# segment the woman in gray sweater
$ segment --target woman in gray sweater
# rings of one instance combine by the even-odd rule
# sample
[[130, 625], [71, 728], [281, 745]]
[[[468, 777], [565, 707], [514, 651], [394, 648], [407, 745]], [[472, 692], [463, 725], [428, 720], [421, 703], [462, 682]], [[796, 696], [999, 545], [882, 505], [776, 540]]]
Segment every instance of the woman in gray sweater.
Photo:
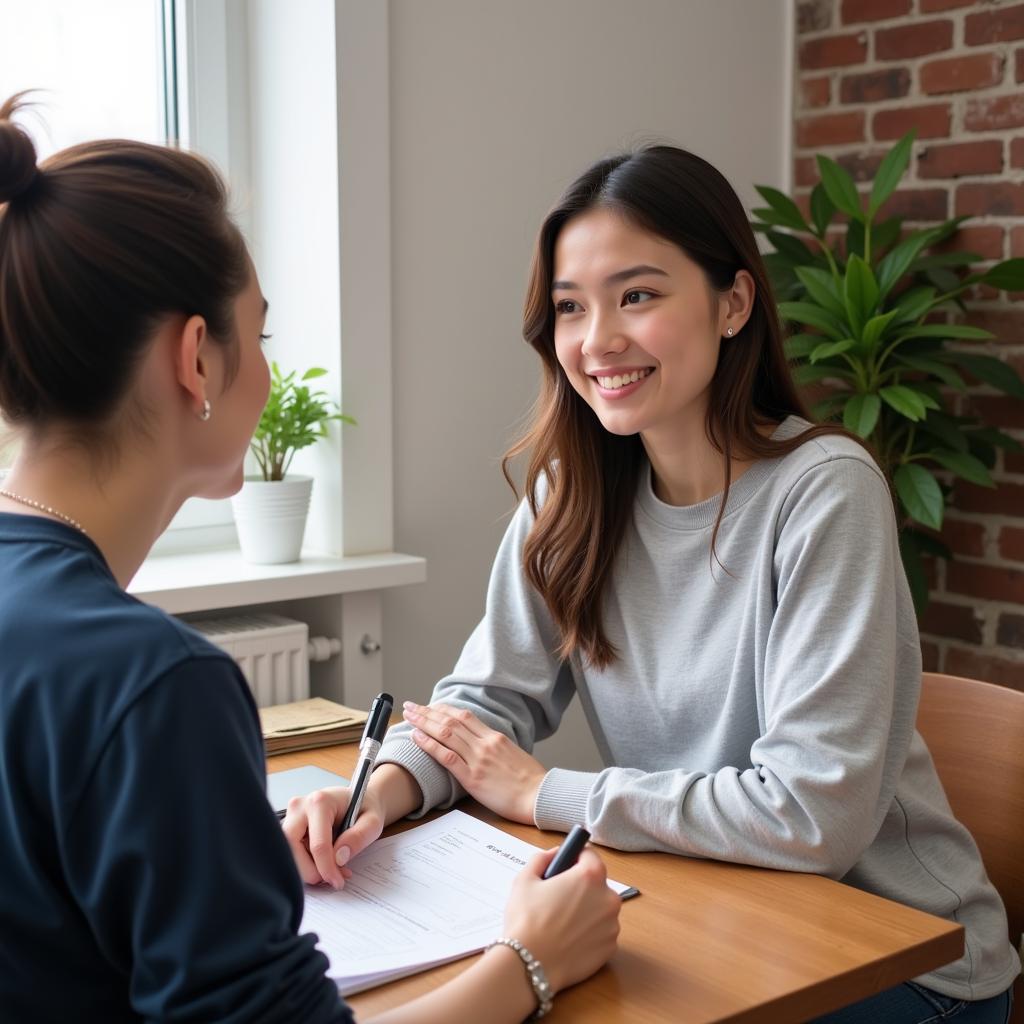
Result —
[[[653, 147], [597, 163], [572, 185], [541, 227], [525, 311], [524, 335], [541, 357], [545, 377], [535, 425], [511, 453], [530, 451], [526, 493], [496, 555], [484, 615], [451, 674], [436, 685], [431, 706], [406, 705], [407, 724], [391, 730], [360, 821], [306, 871], [328, 877], [396, 817], [451, 804], [466, 792], [508, 818], [562, 831], [583, 820], [597, 842], [627, 850], [657, 850], [826, 875], [964, 924], [966, 952], [955, 962], [828, 1019], [917, 1022], [953, 1013], [959, 1021], [1003, 1022], [1020, 962], [1008, 941], [1006, 915], [968, 832], [954, 819], [915, 723], [921, 668], [916, 618], [901, 563], [890, 489], [864, 446], [834, 425], [812, 426], [791, 380], [770, 284], [742, 205], [722, 174], [693, 154], [669, 147]], [[607, 767], [597, 773], [544, 768], [530, 753], [535, 742], [552, 734], [573, 695], [578, 693]], [[326, 826], [299, 809], [285, 824], [295, 855]], [[324, 819], [341, 814], [347, 796], [331, 795]]]

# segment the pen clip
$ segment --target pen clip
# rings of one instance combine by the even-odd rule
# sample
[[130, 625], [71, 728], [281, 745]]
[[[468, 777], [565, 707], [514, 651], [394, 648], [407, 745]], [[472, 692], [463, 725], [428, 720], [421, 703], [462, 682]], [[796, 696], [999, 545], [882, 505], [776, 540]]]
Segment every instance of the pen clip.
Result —
[[379, 693], [372, 703], [369, 715], [363, 735], [363, 744], [369, 738], [381, 741], [387, 729], [389, 720], [393, 710], [393, 697], [387, 693]]

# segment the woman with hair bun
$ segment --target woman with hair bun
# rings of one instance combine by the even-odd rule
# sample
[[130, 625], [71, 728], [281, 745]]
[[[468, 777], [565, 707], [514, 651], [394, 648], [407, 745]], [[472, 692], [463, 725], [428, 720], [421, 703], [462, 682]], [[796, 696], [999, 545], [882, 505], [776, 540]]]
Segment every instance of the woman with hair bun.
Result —
[[[331, 877], [397, 817], [450, 805], [466, 793], [509, 819], [563, 832], [581, 821], [599, 843], [625, 850], [654, 850], [828, 876], [964, 924], [967, 948], [957, 961], [827, 1018], [835, 1022], [1003, 1022], [1020, 964], [1009, 941], [1005, 911], [968, 832], [954, 819], [915, 722], [921, 669], [917, 624], [898, 549], [896, 524], [887, 480], [863, 445], [833, 424], [813, 426], [790, 376], [770, 284], [743, 206], [723, 175], [703, 159], [675, 147], [654, 146], [596, 163], [573, 183], [541, 225], [528, 290], [522, 333], [541, 358], [543, 379], [534, 426], [509, 455], [529, 452], [525, 493], [496, 556], [482, 619], [450, 675], [437, 683], [429, 707], [406, 703], [405, 722], [387, 737], [357, 823], [330, 846], [330, 826], [346, 808], [347, 791], [329, 790], [291, 811], [283, 826], [304, 878]], [[606, 767], [594, 772], [546, 769], [529, 752], [554, 732], [573, 695], [578, 693]]]
[[[0, 485], [0, 711], [0, 1016], [6, 1022], [66, 1021], [338, 1022], [351, 1020], [310, 934], [299, 935], [303, 886], [266, 795], [264, 754], [255, 705], [235, 662], [181, 622], [130, 597], [124, 590], [152, 544], [188, 496], [223, 498], [241, 486], [244, 455], [268, 393], [269, 373], [260, 345], [267, 306], [243, 239], [227, 214], [224, 185], [207, 163], [185, 152], [118, 139], [64, 149], [37, 168], [32, 140], [11, 119], [20, 104], [16, 96], [0, 106], [0, 412], [22, 435], [16, 464]], [[504, 927], [543, 963], [553, 992], [593, 974], [616, 948], [618, 904], [597, 854], [587, 850], [573, 869], [542, 883], [550, 852], [538, 855], [516, 880]], [[516, 950], [497, 944], [450, 984], [378, 1018], [381, 1022], [518, 1021], [537, 1008], [536, 992]]]

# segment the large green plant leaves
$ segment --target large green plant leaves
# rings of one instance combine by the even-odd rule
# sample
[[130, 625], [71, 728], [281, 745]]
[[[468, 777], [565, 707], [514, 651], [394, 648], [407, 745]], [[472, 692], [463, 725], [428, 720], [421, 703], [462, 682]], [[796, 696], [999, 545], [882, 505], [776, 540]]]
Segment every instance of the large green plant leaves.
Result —
[[872, 228], [872, 254], [875, 259], [884, 251], [887, 250], [899, 241], [902, 230], [902, 220], [898, 217], [892, 217]]
[[789, 336], [784, 342], [784, 350], [788, 359], [793, 360], [809, 356], [812, 351], [823, 343], [821, 335], [801, 334]]
[[993, 287], [1010, 291], [1017, 291], [1024, 290], [1024, 258], [1016, 258], [997, 263], [979, 279]]
[[1008, 451], [1017, 452], [1024, 451], [1024, 446], [1010, 436], [992, 428], [982, 427], [970, 429], [967, 436], [973, 439], [979, 439], [995, 447], [999, 447]]
[[876, 173], [868, 205], [868, 217], [873, 218], [880, 208], [896, 188], [907, 167], [916, 130], [911, 130], [908, 134], [901, 138], [885, 157]]
[[899, 353], [896, 358], [897, 363], [911, 369], [937, 377], [948, 386], [961, 391], [966, 390], [966, 383], [957, 371], [936, 359], [932, 359], [922, 356], [916, 356]]
[[928, 581], [920, 551], [915, 542], [915, 537], [909, 529], [905, 529], [900, 532], [899, 541], [901, 559], [903, 563], [916, 612], [920, 615], [926, 607], [928, 602]]
[[810, 363], [816, 363], [844, 353], [853, 348], [856, 343], [853, 339], [848, 338], [837, 342], [827, 342], [816, 347], [810, 354]]
[[900, 323], [915, 321], [925, 314], [931, 306], [937, 294], [936, 288], [930, 286], [917, 286], [901, 293], [896, 301], [895, 308], [896, 313], [895, 322]]
[[776, 251], [787, 259], [793, 266], [811, 266], [815, 263], [816, 257], [804, 242], [792, 235], [781, 232], [768, 230], [765, 235], [770, 243], [775, 246]]
[[984, 259], [981, 254], [959, 250], [957, 251], [933, 254], [915, 259], [910, 269], [920, 271], [927, 270], [937, 267], [952, 267], [969, 266]]
[[811, 217], [819, 236], [823, 237], [836, 211], [836, 206], [829, 197], [823, 186], [820, 182], [812, 189], [810, 203]]
[[842, 340], [848, 335], [844, 323], [836, 316], [827, 310], [808, 302], [783, 302], [778, 305], [779, 313], [786, 321], [810, 325], [817, 328], [836, 341]]
[[927, 338], [973, 340], [989, 340], [995, 336], [987, 330], [964, 324], [921, 324], [898, 331], [898, 338]]
[[1024, 399], [1024, 383], [1013, 368], [1000, 360], [990, 356], [957, 352], [947, 352], [944, 357], [967, 370], [980, 380], [993, 386], [1016, 398]]
[[874, 314], [879, 294], [879, 288], [871, 269], [863, 259], [855, 254], [848, 259], [844, 281], [844, 303], [848, 320], [853, 334], [859, 339], [863, 333], [865, 325]]
[[936, 530], [941, 529], [943, 519], [944, 505], [943, 495], [937, 481], [933, 475], [918, 464], [905, 464], [897, 467], [893, 478], [896, 491], [908, 513], [914, 520]]
[[810, 231], [809, 227], [795, 202], [779, 190], [766, 186], [755, 186], [760, 195], [768, 202], [770, 209], [774, 216], [770, 218], [765, 215], [765, 209], [753, 211], [764, 221], [768, 223], [777, 223], [798, 231]]
[[903, 416], [915, 422], [924, 419], [929, 407], [927, 397], [917, 390], [903, 385], [893, 385], [880, 388], [878, 393], [881, 400]]
[[805, 364], [796, 367], [793, 371], [793, 379], [799, 386], [827, 380], [839, 380], [852, 381], [853, 375], [851, 371], [834, 365], [820, 365]]
[[881, 408], [881, 400], [877, 394], [861, 394], [854, 395], [846, 404], [843, 414], [843, 422], [845, 427], [862, 438], [868, 438], [877, 424]]
[[819, 155], [817, 160], [821, 183], [828, 197], [837, 209], [858, 220], [863, 219], [860, 197], [852, 177], [834, 161], [827, 157]]
[[929, 457], [951, 472], [971, 482], [985, 487], [994, 488], [995, 484], [984, 464], [976, 457], [968, 453], [953, 451], [938, 450], [929, 453]]
[[[968, 217], [957, 216], [933, 227], [904, 232], [898, 216], [874, 223], [906, 173], [915, 137], [911, 134], [898, 141], [884, 157], [866, 194], [836, 161], [823, 155], [817, 159], [821, 180], [811, 191], [808, 216], [788, 196], [767, 187], [758, 189], [768, 206], [758, 211], [765, 223], [759, 226], [776, 250], [767, 258], [782, 318], [798, 332], [785, 342], [786, 356], [801, 363], [793, 369], [797, 384], [826, 384], [813, 409], [817, 417], [837, 419], [869, 443], [894, 484], [903, 560], [918, 610], [925, 606], [928, 587], [921, 556], [949, 557], [949, 551], [929, 532], [941, 528], [950, 475], [988, 488], [999, 448], [1024, 450], [1007, 434], [949, 411], [950, 391], [964, 392], [974, 379], [1024, 401], [1024, 380], [1006, 363], [970, 344], [991, 340], [991, 333], [969, 324], [935, 322], [938, 314], [965, 312], [964, 297], [977, 282], [1008, 291], [1024, 291], [1024, 258], [1007, 259], [986, 270], [973, 270], [983, 257], [967, 250], [936, 252], [936, 247], [950, 239]], [[841, 233], [834, 222], [837, 211], [850, 220]]]
[[920, 424], [920, 429], [953, 450], [967, 452], [969, 447], [968, 442], [959, 422], [953, 418], [944, 414], [932, 411], [928, 415], [924, 422]]
[[870, 352], [877, 347], [879, 342], [886, 332], [888, 327], [896, 318], [898, 310], [894, 309], [883, 314], [872, 317], [865, 325], [862, 334], [863, 351]]
[[885, 297], [891, 289], [903, 276], [924, 247], [930, 243], [934, 236], [932, 231], [917, 231], [894, 247], [881, 261], [878, 268], [878, 285], [881, 299]]
[[804, 286], [812, 299], [835, 316], [841, 319], [846, 317], [845, 305], [834, 278], [828, 271], [812, 266], [801, 266], [794, 269], [796, 276]]

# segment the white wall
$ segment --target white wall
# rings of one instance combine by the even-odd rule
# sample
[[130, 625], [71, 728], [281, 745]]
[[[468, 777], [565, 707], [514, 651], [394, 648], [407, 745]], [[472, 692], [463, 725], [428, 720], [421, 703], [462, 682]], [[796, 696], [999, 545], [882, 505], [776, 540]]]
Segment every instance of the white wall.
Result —
[[[251, 114], [250, 161], [252, 249], [264, 293], [271, 303], [267, 324], [273, 336], [267, 354], [286, 370], [322, 366], [329, 373], [318, 385], [337, 395], [341, 373], [341, 273], [339, 247], [338, 118], [333, 3], [329, 0], [304, 0], [297, 12], [271, 0], [256, 0], [247, 4], [249, 96]], [[342, 494], [337, 445], [319, 445], [298, 454], [293, 471], [315, 474], [317, 491], [306, 530], [307, 545], [333, 553], [342, 551]]]
[[[385, 551], [393, 548], [390, 357], [390, 225], [387, 0], [228, 0], [228, 35], [245, 36], [244, 59], [237, 62], [247, 102], [249, 126], [245, 189], [254, 257], [270, 306], [268, 355], [288, 371], [320, 366], [329, 372], [316, 383], [359, 423], [353, 427], [329, 426], [329, 440], [297, 453], [291, 472], [313, 474], [315, 483], [305, 538], [306, 549], [337, 555]], [[216, 8], [212, 0], [196, 0], [204, 13]], [[232, 122], [240, 105], [231, 104]]]
[[[709, 158], [728, 176], [749, 208], [756, 198], [751, 182], [787, 186], [790, 6], [784, 0], [390, 0], [395, 548], [428, 558], [428, 583], [385, 596], [385, 681], [397, 696], [426, 700], [436, 679], [448, 672], [482, 610], [489, 567], [513, 503], [498, 461], [533, 399], [539, 375], [538, 359], [520, 336], [521, 305], [534, 232], [564, 186], [596, 158], [640, 142], [665, 139]], [[538, 752], [544, 763], [584, 768], [598, 763], [579, 712]]]

